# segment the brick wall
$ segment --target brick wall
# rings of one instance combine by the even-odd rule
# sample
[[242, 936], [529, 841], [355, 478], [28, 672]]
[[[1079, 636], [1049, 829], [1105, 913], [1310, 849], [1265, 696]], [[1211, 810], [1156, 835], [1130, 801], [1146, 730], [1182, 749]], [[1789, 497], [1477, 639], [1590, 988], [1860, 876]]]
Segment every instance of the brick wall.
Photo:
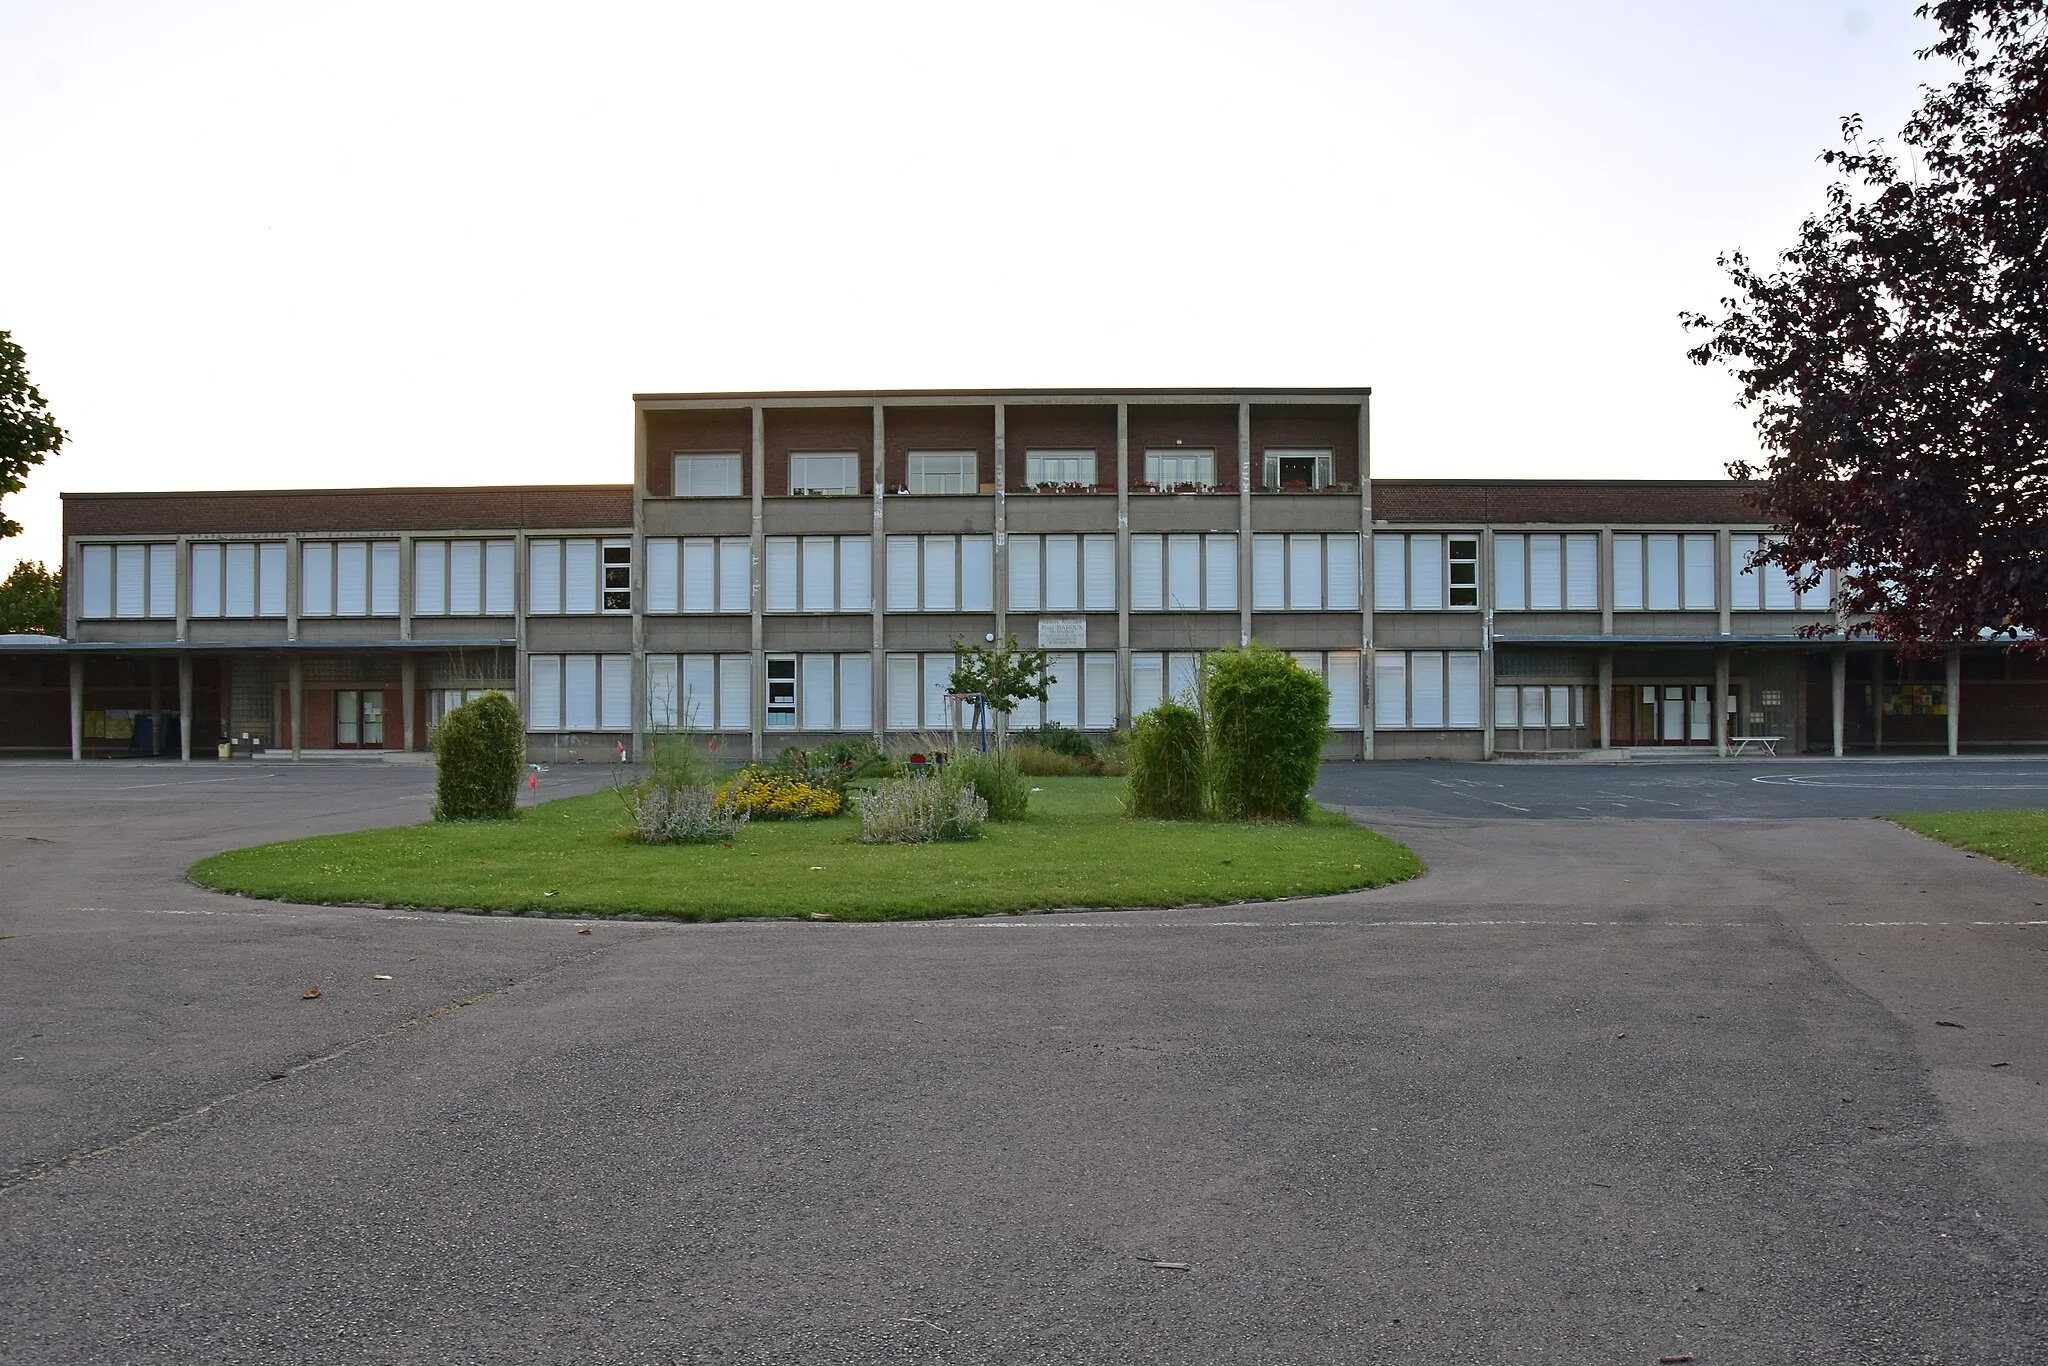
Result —
[[907, 486], [908, 452], [912, 450], [974, 450], [977, 454], [977, 483], [994, 484], [993, 454], [994, 416], [993, 406], [929, 407], [890, 407], [885, 414], [885, 487], [893, 488]]
[[277, 535], [292, 533], [629, 527], [632, 522], [630, 485], [508, 488], [458, 488], [130, 494], [63, 494], [65, 535]]
[[777, 410], [769, 408], [764, 414], [764, 496], [780, 496], [788, 494], [789, 456], [794, 452], [819, 451], [858, 451], [861, 492], [872, 493], [872, 408], [804, 408]]
[[[751, 413], [749, 409], [651, 412], [645, 415], [648, 495], [665, 498], [673, 493], [673, 456], [679, 453], [748, 453], [751, 445]], [[747, 492], [751, 461], [742, 460], [742, 490]]]
[[1177, 442], [1184, 448], [1214, 448], [1218, 487], [1237, 487], [1237, 412], [1235, 406], [1213, 405], [1170, 405], [1132, 404], [1128, 410], [1129, 479], [1133, 485], [1144, 479], [1144, 455], [1147, 448], [1174, 448]]
[[1390, 522], [1464, 523], [1474, 527], [1488, 523], [1586, 523], [1703, 525], [1757, 523], [1760, 515], [1745, 502], [1747, 486], [1728, 481], [1655, 483], [1599, 481], [1511, 482], [1400, 480], [1373, 480], [1373, 518]]
[[1254, 487], [1261, 485], [1262, 455], [1268, 449], [1329, 449], [1332, 453], [1332, 481], [1356, 485], [1359, 479], [1358, 409], [1351, 405], [1283, 406], [1254, 404], [1249, 412]]
[[1028, 449], [1089, 449], [1097, 452], [1097, 483], [1115, 486], [1116, 412], [1114, 405], [1010, 405], [1005, 409], [1006, 488], [1013, 491], [1025, 489], [1025, 456]]

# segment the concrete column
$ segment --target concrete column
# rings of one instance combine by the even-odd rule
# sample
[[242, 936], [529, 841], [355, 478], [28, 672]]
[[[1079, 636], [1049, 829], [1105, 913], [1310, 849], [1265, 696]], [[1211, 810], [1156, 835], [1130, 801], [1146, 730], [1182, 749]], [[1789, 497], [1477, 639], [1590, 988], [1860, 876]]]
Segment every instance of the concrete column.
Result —
[[1883, 741], [1883, 690], [1885, 678], [1885, 651], [1881, 649], [1873, 653], [1873, 671], [1872, 695], [1873, 711], [1873, 732], [1875, 751], [1881, 754]]
[[84, 657], [73, 653], [69, 658], [71, 758], [75, 762], [82, 761], [84, 730]]
[[1601, 635], [1612, 636], [1614, 632], [1613, 532], [1611, 528], [1602, 528], [1599, 533], [1599, 562], [1597, 570], [1601, 616]]
[[1118, 611], [1117, 660], [1117, 715], [1133, 721], [1130, 683], [1131, 659], [1129, 489], [1129, 464], [1128, 404], [1120, 401], [1116, 406], [1116, 446], [1115, 451], [1117, 502], [1117, 607]]
[[1249, 402], [1240, 402], [1237, 406], [1237, 456], [1239, 491], [1239, 527], [1240, 613], [1241, 643], [1249, 643], [1253, 630], [1251, 579], [1252, 539], [1251, 446], [1249, 428]]
[[1715, 650], [1715, 679], [1712, 705], [1714, 709], [1714, 732], [1717, 757], [1727, 757], [1729, 745], [1729, 732], [1727, 702], [1730, 686], [1730, 651], [1725, 648]]
[[1494, 652], [1494, 604], [1492, 594], [1494, 580], [1493, 559], [1494, 549], [1493, 532], [1490, 527], [1482, 527], [1479, 532], [1476, 596], [1482, 627], [1481, 652], [1480, 706], [1482, 722], [1482, 758], [1489, 759], [1495, 757], [1496, 742], [1495, 713], [1493, 704]]
[[887, 715], [885, 633], [887, 582], [885, 511], [886, 434], [884, 408], [877, 402], [872, 408], [871, 434], [872, 518], [870, 575], [872, 592], [871, 699], [873, 740], [880, 747], [886, 738]]
[[299, 639], [299, 622], [301, 555], [299, 538], [295, 533], [285, 537], [286, 557], [285, 575], [286, 579], [286, 639], [292, 641]]
[[999, 645], [1007, 641], [1008, 557], [1007, 552], [1007, 453], [1006, 405], [998, 401], [993, 408], [993, 438], [994, 508], [992, 601], [994, 616], [994, 631]]
[[756, 404], [750, 408], [750, 649], [751, 655], [750, 684], [753, 695], [750, 704], [750, 754], [756, 762], [763, 757], [765, 721], [765, 663], [763, 614], [765, 603], [764, 558], [763, 484], [765, 472], [765, 419], [762, 405]]
[[1845, 750], [1846, 693], [1846, 650], [1838, 648], [1831, 654], [1831, 698], [1834, 757], [1843, 757]]
[[[646, 729], [649, 717], [645, 615], [645, 599], [648, 587], [646, 568], [645, 501], [648, 459], [645, 416], [635, 405], [634, 482], [632, 498], [632, 547], [629, 685], [629, 757], [637, 763], [644, 757], [647, 743]], [[410, 724], [408, 720], [408, 744], [410, 748]]]
[[1962, 654], [1959, 648], [1949, 650], [1946, 660], [1945, 696], [1947, 728], [1947, 753], [1951, 758], [1959, 755]]
[[[415, 602], [415, 558], [412, 535], [402, 534], [399, 538], [399, 570], [398, 635], [401, 640], [412, 639], [413, 609]], [[516, 549], [514, 558], [523, 560], [523, 555]], [[515, 566], [515, 578], [524, 566]], [[516, 601], [515, 608], [522, 602]]]
[[1733, 572], [1732, 533], [1724, 526], [1716, 532], [1717, 579], [1715, 592], [1718, 606], [1718, 629], [1720, 636], [1732, 635], [1732, 605], [1730, 588]]
[[416, 731], [415, 699], [417, 678], [416, 662], [412, 653], [408, 652], [401, 656], [402, 725], [403, 745], [407, 752], [414, 751]]
[[292, 731], [292, 757], [295, 762], [301, 758], [303, 740], [304, 703], [303, 690], [303, 662], [295, 651], [289, 663], [288, 670], [290, 701], [290, 719]]
[[1614, 671], [1614, 651], [1602, 650], [1598, 658], [1598, 711], [1600, 734], [1599, 749], [1612, 750]]
[[179, 713], [180, 717], [180, 762], [189, 763], [191, 758], [191, 730], [193, 703], [193, 661], [189, 655], [181, 653], [178, 658]]
[[[1358, 416], [1362, 598], [1361, 603], [1361, 671], [1364, 696], [1361, 716], [1362, 758], [1369, 760], [1374, 757], [1373, 715], [1375, 666], [1375, 584], [1371, 471], [1370, 393], [1361, 400]], [[1248, 557], [1249, 548], [1247, 544], [1243, 549]]]
[[150, 710], [152, 722], [151, 756], [158, 757], [164, 752], [163, 727], [164, 714], [161, 693], [160, 658], [151, 654], [149, 661]]
[[[190, 599], [190, 537], [180, 536], [176, 543], [175, 637], [180, 642], [184, 641], [188, 634]], [[189, 715], [181, 708], [181, 730], [189, 723]]]

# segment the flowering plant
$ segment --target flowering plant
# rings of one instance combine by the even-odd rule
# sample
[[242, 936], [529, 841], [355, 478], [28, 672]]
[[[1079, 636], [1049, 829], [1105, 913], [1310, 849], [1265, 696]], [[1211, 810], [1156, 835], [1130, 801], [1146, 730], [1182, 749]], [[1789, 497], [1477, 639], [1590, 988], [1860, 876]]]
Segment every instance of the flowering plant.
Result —
[[813, 819], [838, 815], [844, 806], [840, 795], [785, 769], [749, 766], [742, 769], [717, 790], [715, 804], [719, 811], [746, 813], [754, 819], [771, 820]]

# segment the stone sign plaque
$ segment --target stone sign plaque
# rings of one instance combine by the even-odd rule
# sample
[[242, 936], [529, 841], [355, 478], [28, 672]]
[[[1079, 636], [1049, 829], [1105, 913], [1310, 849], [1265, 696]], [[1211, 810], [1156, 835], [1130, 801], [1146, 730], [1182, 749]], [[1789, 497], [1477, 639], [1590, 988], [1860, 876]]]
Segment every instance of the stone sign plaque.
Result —
[[1037, 625], [1037, 648], [1051, 650], [1085, 650], [1087, 646], [1087, 623], [1085, 618], [1040, 618]]

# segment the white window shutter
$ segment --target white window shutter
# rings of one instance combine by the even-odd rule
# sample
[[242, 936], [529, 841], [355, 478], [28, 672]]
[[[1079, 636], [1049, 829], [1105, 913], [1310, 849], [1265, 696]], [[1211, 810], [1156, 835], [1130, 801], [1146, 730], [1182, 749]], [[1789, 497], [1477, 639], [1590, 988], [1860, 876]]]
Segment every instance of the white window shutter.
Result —
[[678, 609], [680, 545], [676, 538], [651, 538], [646, 541], [646, 610], [651, 613], [672, 613]]
[[949, 612], [957, 609], [956, 562], [956, 537], [937, 535], [923, 537], [923, 562], [924, 576], [923, 611]]
[[[195, 617], [219, 617], [222, 613], [222, 547], [218, 544], [193, 544], [190, 556], [190, 614]], [[90, 557], [94, 550], [105, 552], [105, 547], [89, 547], [86, 582], [88, 615], [111, 615], [111, 557], [102, 560], [99, 571], [100, 595], [96, 600], [93, 594], [94, 581]]]
[[1321, 608], [1324, 578], [1321, 535], [1294, 534], [1289, 537], [1289, 581], [1288, 608], [1295, 610], [1313, 610]]
[[141, 617], [145, 614], [146, 568], [146, 548], [140, 544], [124, 544], [115, 547], [115, 588], [114, 615], [121, 617]]
[[1648, 607], [1652, 610], [1671, 610], [1680, 607], [1678, 536], [1669, 534], [1652, 534], [1647, 537], [1648, 567]]
[[1333, 729], [1356, 730], [1361, 725], [1361, 655], [1355, 652], [1331, 652], [1327, 662], [1327, 682], [1330, 692], [1329, 726]]
[[[400, 543], [396, 541], [377, 541], [370, 545], [370, 613], [375, 616], [392, 617], [399, 615], [400, 599]], [[516, 610], [513, 604], [512, 542], [505, 542], [504, 561], [505, 601], [501, 611], [508, 616]]]
[[176, 615], [176, 581], [177, 561], [175, 544], [151, 544], [149, 548], [149, 603], [148, 612], [151, 617], [170, 618]]
[[1765, 565], [1762, 573], [1764, 607], [1769, 610], [1793, 610], [1796, 606], [1796, 597], [1789, 574], [1780, 566], [1773, 563]]
[[529, 657], [528, 728], [534, 731], [557, 731], [562, 729], [562, 657], [557, 655], [534, 655]]
[[1193, 652], [1172, 652], [1166, 656], [1166, 682], [1168, 697], [1189, 706], [1198, 705], [1200, 686], [1200, 654]]
[[1407, 658], [1405, 654], [1395, 651], [1378, 653], [1374, 661], [1373, 705], [1375, 727], [1384, 729], [1403, 728], [1407, 723]]
[[1133, 717], [1144, 714], [1160, 704], [1163, 699], [1163, 655], [1151, 652], [1139, 652], [1131, 654], [1131, 710]]
[[1083, 702], [1082, 725], [1085, 730], [1108, 730], [1114, 728], [1116, 717], [1116, 656], [1112, 653], [1089, 653], [1083, 659]]
[[[556, 614], [561, 612], [561, 542], [557, 540], [535, 540], [529, 542], [528, 611], [537, 614]], [[415, 543], [416, 565], [419, 560], [421, 543]], [[418, 573], [415, 569], [416, 600], [422, 596], [418, 591]]]
[[887, 540], [887, 610], [894, 612], [913, 612], [919, 610], [918, 587], [919, 538], [912, 536], [889, 536]]
[[727, 731], [747, 731], [751, 730], [752, 704], [751, 662], [748, 655], [730, 654], [718, 656], [718, 728]]
[[514, 576], [513, 572], [515, 543], [509, 540], [494, 540], [485, 543], [484, 577], [485, 581], [483, 610], [489, 615], [512, 615], [515, 610]]
[[333, 605], [336, 616], [367, 616], [369, 609], [369, 546], [362, 542], [344, 542], [334, 548], [334, 594]]
[[1639, 535], [1614, 535], [1612, 546], [1612, 587], [1613, 605], [1616, 609], [1633, 610], [1641, 609], [1644, 605], [1643, 538]]
[[707, 614], [716, 611], [718, 588], [716, 542], [710, 538], [688, 538], [681, 542], [679, 558], [679, 587], [676, 598], [680, 610], [685, 613]]
[[718, 717], [716, 707], [717, 672], [715, 655], [701, 654], [684, 656], [681, 661], [681, 682], [679, 700], [678, 724], [681, 729], [696, 732], [712, 731], [717, 728]]
[[1117, 606], [1116, 563], [1116, 537], [1112, 535], [1088, 535], [1083, 542], [1083, 609], [1090, 611], [1115, 611]]
[[646, 722], [648, 729], [657, 732], [671, 732], [678, 729], [679, 706], [678, 685], [678, 661], [675, 655], [649, 655], [646, 660], [647, 674], [647, 711]]
[[[113, 548], [106, 545], [83, 546], [81, 565], [81, 614], [87, 618], [106, 618], [114, 615], [113, 562]], [[194, 545], [193, 554], [196, 567], [201, 551], [216, 548]], [[194, 615], [214, 615], [198, 611], [198, 597], [195, 592]]]
[[1130, 537], [1131, 572], [1131, 608], [1135, 611], [1154, 611], [1162, 609], [1164, 589], [1164, 541], [1162, 536], [1154, 534], [1139, 534]]
[[233, 617], [247, 617], [256, 615], [256, 564], [255, 547], [247, 543], [229, 543], [226, 548], [226, 615]]
[[1712, 535], [1688, 535], [1684, 537], [1684, 605], [1689, 610], [1711, 610], [1717, 607], [1716, 537]]
[[1597, 558], [1598, 536], [1590, 534], [1573, 534], [1565, 537], [1565, 607], [1570, 610], [1598, 610]]
[[872, 656], [863, 653], [839, 655], [839, 729], [843, 731], [869, 731], [873, 730], [872, 694]]
[[1070, 535], [1049, 535], [1044, 538], [1045, 567], [1044, 610], [1049, 612], [1076, 611], [1079, 605], [1078, 570], [1078, 537]]
[[334, 614], [335, 586], [335, 547], [332, 542], [308, 542], [301, 543], [300, 609], [301, 615], [326, 617]]
[[263, 542], [257, 548], [258, 561], [257, 570], [258, 614], [267, 617], [280, 617], [286, 615], [286, 583], [287, 545], [282, 542]]
[[1360, 609], [1360, 561], [1359, 538], [1353, 534], [1335, 534], [1325, 537], [1325, 565], [1327, 580], [1326, 607], [1331, 610], [1354, 611]]
[[[1802, 610], [1824, 612], [1832, 609], [1832, 570], [1822, 569], [1815, 585], [1799, 593], [1799, 605]], [[154, 613], [154, 598], [152, 612]]]
[[831, 654], [805, 654], [800, 657], [800, 692], [799, 699], [801, 727], [809, 731], [828, 731], [834, 729], [835, 678], [834, 658]]
[[1049, 684], [1045, 708], [1046, 722], [1073, 729], [1080, 729], [1079, 705], [1079, 656], [1071, 652], [1057, 652], [1048, 657]]
[[[415, 601], [413, 610], [415, 615], [443, 615], [446, 611], [446, 581], [447, 543], [439, 540], [424, 540], [414, 542], [415, 561], [414, 574]], [[542, 545], [559, 545], [559, 543], [536, 543], [536, 548]]]
[[1235, 611], [1238, 607], [1238, 538], [1233, 534], [1210, 534], [1205, 539], [1206, 564], [1205, 569], [1205, 607], [1211, 611]]
[[746, 538], [720, 538], [718, 545], [719, 586], [717, 611], [721, 613], [747, 613], [751, 611], [750, 597], [752, 574], [750, 543]]
[[1525, 537], [1519, 534], [1498, 534], [1493, 538], [1494, 584], [1494, 606], [1497, 611], [1524, 611], [1527, 606], [1526, 586]]
[[1007, 594], [1010, 611], [1040, 612], [1043, 600], [1042, 587], [1042, 543], [1040, 537], [1033, 535], [1011, 535], [1007, 542]]
[[593, 655], [568, 655], [563, 657], [564, 729], [571, 731], [591, 731], [597, 728], [598, 710], [597, 681], [597, 657]]
[[1396, 534], [1380, 534], [1373, 537], [1374, 573], [1374, 603], [1376, 611], [1403, 611], [1407, 605], [1406, 582], [1406, 537]]
[[779, 612], [795, 612], [798, 608], [798, 543], [795, 537], [771, 536], [764, 540], [764, 611]]
[[631, 659], [630, 655], [605, 655], [600, 658], [601, 701], [600, 730], [618, 732], [631, 730], [630, 681]]
[[1275, 534], [1262, 534], [1253, 536], [1253, 609], [1258, 610], [1280, 610], [1286, 607], [1285, 584], [1285, 537]]
[[868, 536], [848, 536], [839, 539], [839, 610], [849, 612], [871, 612], [873, 607], [872, 576], [872, 538]]
[[592, 539], [578, 539], [565, 542], [565, 610], [571, 614], [596, 614], [598, 610], [598, 542]]
[[924, 693], [924, 725], [927, 730], [941, 731], [950, 729], [952, 721], [945, 698], [947, 687], [954, 661], [950, 654], [927, 653], [923, 657]]
[[1562, 538], [1554, 534], [1532, 535], [1529, 539], [1529, 607], [1533, 610], [1561, 610], [1563, 602]]
[[1408, 536], [1409, 603], [1414, 610], [1441, 610], [1444, 606], [1443, 583], [1443, 536], [1434, 534]]
[[889, 730], [917, 730], [920, 724], [919, 658], [916, 654], [890, 654], [886, 660], [886, 725]]
[[1749, 559], [1759, 550], [1760, 538], [1754, 535], [1734, 535], [1730, 542], [1730, 604], [1732, 610], [1758, 610], [1761, 604], [1760, 594], [1761, 580], [1756, 570], [1749, 565]]
[[969, 535], [961, 537], [961, 560], [960, 609], [969, 612], [993, 612], [994, 606], [993, 539], [985, 535]]
[[481, 614], [482, 603], [481, 543], [472, 539], [449, 542], [449, 611], [451, 615], [473, 616]]
[[831, 536], [808, 536], [803, 538], [801, 547], [802, 569], [801, 597], [803, 610], [808, 613], [830, 613], [837, 608], [836, 567], [836, 544]]
[[1419, 728], [1441, 727], [1444, 723], [1444, 657], [1441, 652], [1417, 651], [1410, 654], [1410, 724]]
[[1448, 654], [1447, 707], [1447, 724], [1455, 728], [1477, 728], [1481, 726], [1480, 658], [1478, 652], [1460, 652]]
[[1202, 607], [1200, 557], [1200, 537], [1191, 535], [1170, 535], [1166, 539], [1166, 605], [1169, 610], [1198, 610]]

